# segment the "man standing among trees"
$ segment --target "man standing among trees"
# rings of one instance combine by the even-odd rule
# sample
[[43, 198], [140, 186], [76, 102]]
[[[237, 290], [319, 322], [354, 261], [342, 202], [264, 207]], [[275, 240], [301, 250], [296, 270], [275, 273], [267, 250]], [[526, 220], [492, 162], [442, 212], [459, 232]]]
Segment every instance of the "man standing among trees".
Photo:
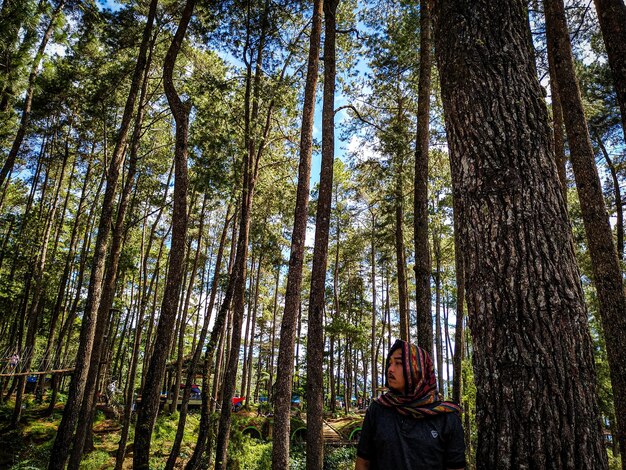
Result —
[[571, 228], [558, 177], [546, 106], [537, 76], [528, 21], [527, 2], [520, 0], [437, 0], [434, 6], [434, 33], [451, 162], [453, 193], [458, 211], [462, 258], [465, 271], [468, 318], [474, 345], [473, 359], [477, 392], [477, 427], [479, 431], [476, 459], [478, 469], [548, 468], [606, 469], [608, 465], [601, 432], [592, 346], [579, 274], [574, 254]]
[[453, 403], [437, 400], [436, 380], [432, 361], [427, 351], [403, 340], [396, 340], [389, 352], [386, 363], [386, 385], [390, 390], [372, 403], [366, 414], [357, 451], [356, 470], [391, 469], [400, 470], [423, 469], [461, 469], [465, 467], [465, 450], [463, 430], [459, 416], [460, 407]]

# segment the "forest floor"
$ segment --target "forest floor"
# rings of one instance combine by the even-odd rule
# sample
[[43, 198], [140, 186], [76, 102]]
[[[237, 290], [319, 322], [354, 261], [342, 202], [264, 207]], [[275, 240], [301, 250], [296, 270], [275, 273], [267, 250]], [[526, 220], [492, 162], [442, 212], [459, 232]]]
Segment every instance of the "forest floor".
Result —
[[[21, 470], [45, 469], [50, 458], [50, 453], [63, 410], [63, 404], [57, 404], [51, 416], [44, 416], [48, 405], [27, 400], [21, 423], [16, 430], [7, 428], [13, 409], [13, 401], [0, 405], [0, 469]], [[271, 444], [268, 440], [271, 433], [271, 417], [259, 416], [254, 410], [234, 413], [229, 455], [235, 468], [249, 470], [264, 470], [271, 468]], [[82, 458], [81, 469], [89, 470], [114, 468], [121, 426], [112, 414], [99, 407], [94, 428], [94, 450]], [[362, 424], [362, 415], [326, 418], [327, 426], [341, 437], [329, 443], [325, 458], [332, 469], [353, 469], [356, 449], [354, 445], [335, 445], [348, 443], [348, 437]], [[176, 432], [178, 413], [159, 415], [153, 434], [151, 468], [159, 469], [164, 466]], [[193, 412], [188, 415], [180, 457], [176, 468], [182, 468], [193, 451], [199, 426], [199, 413]], [[304, 469], [304, 442], [296, 443], [292, 446], [290, 470]], [[132, 469], [134, 428], [131, 427], [123, 469]], [[292, 419], [292, 431], [305, 425], [306, 415], [298, 412]], [[260, 436], [247, 433], [252, 428], [259, 430]]]

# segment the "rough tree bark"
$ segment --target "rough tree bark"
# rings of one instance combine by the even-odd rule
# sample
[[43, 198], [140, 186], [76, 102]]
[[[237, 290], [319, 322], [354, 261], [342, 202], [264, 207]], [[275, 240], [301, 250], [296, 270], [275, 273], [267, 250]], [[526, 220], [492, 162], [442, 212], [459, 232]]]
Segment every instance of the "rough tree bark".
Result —
[[336, 67], [336, 12], [340, 0], [323, 0], [324, 20], [324, 79], [322, 125], [322, 155], [316, 223], [309, 306], [309, 319], [308, 342], [306, 354], [307, 362], [307, 430], [306, 469], [311, 470], [323, 468], [323, 456], [324, 452], [322, 435], [323, 413], [323, 363], [324, 341], [323, 320], [325, 300], [325, 287], [333, 178], [334, 148], [334, 106]]
[[98, 308], [102, 291], [102, 285], [115, 196], [126, 145], [126, 141], [145, 65], [149, 40], [156, 9], [156, 0], [153, 0], [154, 8], [151, 8], [143, 33], [142, 39], [128, 97], [126, 101], [115, 147], [108, 170], [105, 193], [101, 211], [89, 285], [80, 337], [75, 369], [69, 391], [68, 399], [51, 453], [55, 457], [50, 460], [49, 470], [61, 470], [65, 465], [83, 398], [93, 344]]
[[617, 430], [617, 437], [622, 455], [622, 464], [626, 467], [626, 368], [623, 363], [623, 359], [626, 354], [626, 301], [621, 270], [602, 190], [602, 186], [595, 162], [595, 156], [588, 130], [574, 66], [572, 50], [567, 25], [563, 0], [544, 0], [548, 49], [553, 53], [555, 74], [570, 151], [570, 159], [576, 183], [592, 267], [594, 284], [596, 289], [600, 315], [605, 340], [615, 407]]
[[607, 463], [599, 420], [594, 362], [583, 295], [573, 249], [571, 230], [557, 173], [546, 108], [536, 72], [525, 1], [467, 0], [438, 0], [434, 8], [434, 33], [450, 152], [453, 187], [458, 204], [461, 245], [465, 274], [469, 324], [472, 332], [475, 378], [477, 386], [477, 424], [479, 432], [476, 460], [478, 469], [541, 468], [607, 469]]
[[432, 354], [433, 336], [430, 281], [431, 271], [431, 262], [428, 231], [428, 178], [429, 156], [429, 126], [432, 54], [432, 39], [431, 0], [420, 0], [420, 57], [418, 89], [417, 131], [415, 156], [414, 195], [414, 233], [416, 292], [417, 343], [425, 350]]
[[166, 96], [176, 123], [175, 154], [175, 172], [172, 221], [172, 235], [168, 270], [157, 332], [142, 394], [142, 405], [137, 419], [133, 463], [134, 468], [138, 470], [148, 469], [151, 437], [158, 410], [160, 391], [165, 370], [165, 363], [171, 340], [175, 321], [183, 274], [188, 216], [187, 211], [187, 190], [188, 184], [187, 149], [190, 102], [183, 102], [175, 89], [172, 76], [175, 63], [190, 21], [196, 0], [188, 0], [185, 4], [179, 24], [164, 61], [163, 80]]

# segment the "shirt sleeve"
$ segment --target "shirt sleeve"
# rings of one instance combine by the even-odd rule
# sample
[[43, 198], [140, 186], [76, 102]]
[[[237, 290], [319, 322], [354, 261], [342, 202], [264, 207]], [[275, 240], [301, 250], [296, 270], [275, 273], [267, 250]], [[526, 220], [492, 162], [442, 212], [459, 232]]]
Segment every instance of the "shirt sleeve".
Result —
[[357, 449], [357, 456], [369, 461], [373, 459], [373, 452], [375, 448], [374, 443], [374, 421], [372, 417], [372, 406], [371, 404], [366, 412]]
[[448, 416], [447, 429], [445, 459], [445, 468], [450, 469], [454, 469], [465, 468], [466, 464], [465, 457], [465, 450], [464, 433], [460, 418], [457, 413], [450, 413]]

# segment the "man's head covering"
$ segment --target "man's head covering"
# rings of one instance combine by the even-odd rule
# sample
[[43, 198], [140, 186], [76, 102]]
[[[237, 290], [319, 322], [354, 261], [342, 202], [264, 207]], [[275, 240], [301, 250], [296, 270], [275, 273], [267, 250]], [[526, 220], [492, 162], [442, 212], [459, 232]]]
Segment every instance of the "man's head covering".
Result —
[[417, 346], [402, 340], [397, 340], [388, 352], [385, 371], [385, 385], [389, 387], [387, 375], [392, 355], [396, 350], [402, 349], [403, 373], [405, 386], [403, 391], [390, 390], [377, 399], [378, 403], [384, 406], [395, 408], [399, 413], [417, 418], [422, 418], [441, 413], [460, 412], [460, 407], [453, 402], [439, 401], [437, 397], [436, 380], [432, 360], [428, 352]]

